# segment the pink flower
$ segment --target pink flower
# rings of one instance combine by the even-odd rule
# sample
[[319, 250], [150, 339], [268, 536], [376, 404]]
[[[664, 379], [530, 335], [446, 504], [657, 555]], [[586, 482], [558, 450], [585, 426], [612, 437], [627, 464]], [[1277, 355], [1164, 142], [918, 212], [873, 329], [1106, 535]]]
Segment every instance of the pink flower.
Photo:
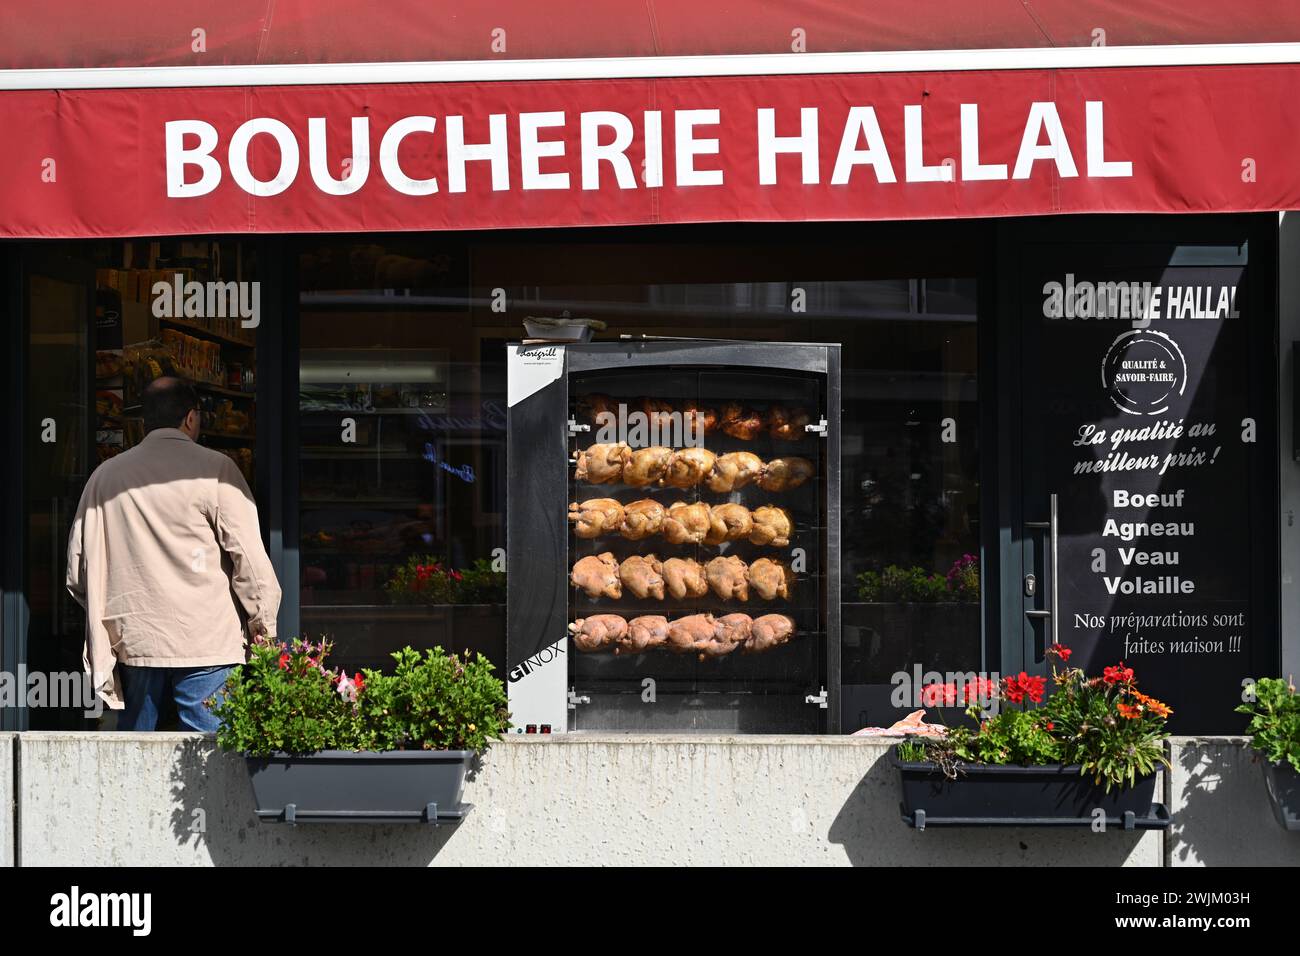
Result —
[[336, 688], [341, 697], [348, 702], [354, 702], [356, 701], [359, 688], [355, 682], [348, 678], [346, 672], [342, 672], [339, 677]]

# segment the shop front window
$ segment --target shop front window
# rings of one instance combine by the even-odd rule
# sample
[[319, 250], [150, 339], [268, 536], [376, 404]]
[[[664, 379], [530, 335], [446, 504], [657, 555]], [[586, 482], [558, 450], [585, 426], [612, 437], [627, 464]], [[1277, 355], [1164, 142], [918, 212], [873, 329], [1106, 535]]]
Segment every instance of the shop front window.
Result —
[[[980, 508], [975, 281], [968, 263], [957, 263], [951, 278], [863, 277], [885, 267], [861, 265], [879, 257], [792, 247], [786, 262], [757, 246], [663, 241], [621, 246], [508, 235], [303, 240], [296, 250], [299, 276], [299, 608], [301, 633], [335, 641], [335, 661], [346, 668], [386, 666], [389, 653], [407, 644], [484, 652], [505, 675], [506, 510], [534, 505], [506, 492], [506, 345], [527, 338], [527, 319], [589, 318], [606, 324], [597, 341], [633, 337], [842, 345], [842, 457], [839, 552], [843, 729], [890, 723], [907, 712], [890, 700], [899, 672], [978, 669], [981, 663]], [[717, 713], [672, 726], [744, 730], [755, 725]], [[606, 717], [576, 726], [659, 727], [606, 709]], [[643, 375], [637, 399], [670, 401]], [[687, 681], [679, 686], [704, 701], [710, 686]], [[815, 714], [788, 721], [790, 729], [816, 729]], [[550, 569], [568, 582], [571, 567]], [[555, 534], [569, 534], [561, 514]]]
[[387, 245], [314, 243], [300, 253], [299, 466], [300, 623], [303, 634], [334, 641], [333, 662], [346, 669], [389, 666], [391, 653], [407, 645], [482, 653], [498, 663], [504, 659], [504, 476], [505, 420], [504, 341], [509, 332], [499, 323], [475, 321], [464, 295], [464, 249], [411, 240]]
[[[22, 251], [25, 354], [22, 563], [25, 617], [20, 648], [28, 673], [44, 675], [50, 686], [66, 687], [81, 674], [86, 615], [65, 587], [68, 537], [86, 481], [99, 464], [131, 448], [145, 436], [139, 395], [152, 379], [165, 375], [190, 381], [198, 393], [202, 420], [200, 442], [232, 458], [250, 485], [254, 484], [257, 435], [256, 388], [258, 368], [257, 327], [261, 320], [251, 312], [260, 272], [252, 248], [229, 240], [134, 240], [29, 244]], [[78, 729], [86, 725], [88, 709], [51, 698], [27, 709], [27, 724], [33, 729]], [[112, 715], [106, 710], [91, 722], [111, 729]], [[174, 726], [175, 712], [162, 714], [159, 727]], [[216, 309], [209, 287], [227, 296]]]

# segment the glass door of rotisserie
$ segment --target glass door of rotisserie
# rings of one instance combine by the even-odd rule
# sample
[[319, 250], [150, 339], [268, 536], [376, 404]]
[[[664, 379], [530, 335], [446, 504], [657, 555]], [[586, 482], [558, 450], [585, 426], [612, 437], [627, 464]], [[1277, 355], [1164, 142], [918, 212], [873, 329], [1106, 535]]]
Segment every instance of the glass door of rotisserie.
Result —
[[[758, 357], [751, 347], [736, 347], [730, 365], [696, 363], [688, 350], [675, 349], [672, 363], [597, 368], [571, 373], [568, 383], [571, 450], [568, 571], [571, 729], [813, 733], [826, 729], [836, 706], [829, 698], [827, 635], [839, 606], [828, 615], [828, 583], [838, 583], [838, 568], [830, 569], [829, 524], [838, 522], [838, 493], [828, 488], [838, 471], [830, 453], [826, 373], [745, 363]], [[590, 363], [580, 347], [570, 352], [570, 369]]]

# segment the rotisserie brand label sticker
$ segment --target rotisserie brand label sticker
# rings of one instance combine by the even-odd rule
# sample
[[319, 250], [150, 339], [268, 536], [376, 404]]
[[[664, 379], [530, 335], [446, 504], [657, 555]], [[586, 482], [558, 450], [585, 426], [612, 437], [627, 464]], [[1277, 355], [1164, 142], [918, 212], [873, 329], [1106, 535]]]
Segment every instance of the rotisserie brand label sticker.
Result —
[[559, 379], [563, 371], [564, 361], [564, 346], [546, 343], [545, 345], [517, 345], [508, 347], [508, 404], [512, 407]]

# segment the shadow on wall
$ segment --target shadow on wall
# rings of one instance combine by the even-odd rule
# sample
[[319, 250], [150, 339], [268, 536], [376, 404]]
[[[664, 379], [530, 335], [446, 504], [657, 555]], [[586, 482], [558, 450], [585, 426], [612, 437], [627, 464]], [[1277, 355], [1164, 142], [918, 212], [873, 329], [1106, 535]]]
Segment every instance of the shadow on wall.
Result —
[[1160, 866], [1159, 834], [1152, 831], [1095, 833], [1089, 829], [1009, 828], [931, 828], [919, 833], [902, 822], [900, 785], [897, 771], [884, 756], [873, 763], [839, 811], [829, 830], [829, 842], [842, 846], [853, 866], [930, 865], [961, 866]]
[[1276, 821], [1268, 798], [1262, 768], [1250, 749], [1235, 743], [1199, 742], [1173, 746], [1170, 800], [1173, 822], [1166, 847], [1169, 866], [1265, 865], [1270, 866], [1300, 866], [1300, 834], [1286, 832]]
[[[171, 826], [178, 846], [191, 848], [200, 856], [205, 848], [215, 866], [345, 866], [350, 865], [429, 866], [457, 829], [455, 825], [317, 824], [292, 825], [260, 822], [257, 817], [244, 757], [215, 749], [211, 738], [195, 737], [181, 742], [171, 772], [172, 813]], [[480, 766], [477, 759], [467, 778], [472, 781]]]

